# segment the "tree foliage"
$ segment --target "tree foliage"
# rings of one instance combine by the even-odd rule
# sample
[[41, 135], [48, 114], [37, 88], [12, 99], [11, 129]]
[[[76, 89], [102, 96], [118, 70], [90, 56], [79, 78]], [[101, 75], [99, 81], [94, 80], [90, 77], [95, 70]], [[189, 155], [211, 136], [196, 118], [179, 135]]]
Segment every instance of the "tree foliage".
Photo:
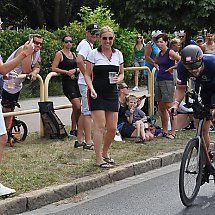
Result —
[[86, 5], [84, 6], [89, 6], [94, 9], [98, 6], [99, 3], [98, 0], [78, 0], [80, 1], [74, 0], [24, 0], [26, 1], [20, 0], [0, 0], [0, 6], [1, 10], [0, 17], [2, 17], [5, 26], [17, 26], [21, 28], [27, 26], [34, 29], [46, 27], [48, 29], [57, 30], [55, 29], [61, 28], [66, 25], [75, 20], [78, 19], [77, 13], [82, 5]]
[[215, 28], [214, 22], [215, 18], [215, 12], [214, 14], [215, 4], [215, 0], [165, 0], [161, 1], [155, 0], [123, 0], [125, 1], [117, 0], [101, 0], [100, 3], [107, 5], [111, 8], [111, 11], [115, 14], [114, 18], [120, 23], [122, 27], [135, 27], [138, 29], [149, 30], [160, 29], [173, 32], [175, 30], [181, 30], [183, 29], [192, 34], [204, 28], [214, 30]]

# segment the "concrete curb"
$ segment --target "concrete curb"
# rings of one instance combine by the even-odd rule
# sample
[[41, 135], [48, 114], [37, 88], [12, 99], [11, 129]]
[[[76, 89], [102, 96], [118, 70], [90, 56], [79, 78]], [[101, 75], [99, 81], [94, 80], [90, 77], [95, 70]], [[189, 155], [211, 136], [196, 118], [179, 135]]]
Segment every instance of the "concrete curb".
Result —
[[40, 208], [43, 206], [62, 200], [73, 196], [79, 193], [83, 192], [103, 186], [110, 183], [147, 172], [151, 170], [163, 167], [180, 161], [182, 157], [183, 150], [179, 150], [177, 151], [168, 153], [161, 155], [142, 161], [132, 163], [121, 166], [108, 170], [103, 173], [98, 174], [77, 179], [71, 183], [64, 184], [56, 186], [52, 186], [20, 195], [12, 198], [8, 198], [0, 201], [0, 215], [11, 215], [33, 210]]

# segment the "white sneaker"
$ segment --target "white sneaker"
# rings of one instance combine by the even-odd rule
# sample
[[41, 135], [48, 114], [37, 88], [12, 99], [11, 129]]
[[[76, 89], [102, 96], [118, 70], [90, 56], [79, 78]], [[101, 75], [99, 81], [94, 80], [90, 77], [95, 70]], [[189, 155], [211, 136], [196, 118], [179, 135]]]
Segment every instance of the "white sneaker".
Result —
[[5, 186], [0, 183], [0, 196], [6, 196], [14, 193], [17, 191], [14, 189], [12, 189]]
[[118, 142], [122, 142], [122, 139], [120, 134], [116, 134], [114, 138], [114, 141]]
[[140, 91], [138, 87], [139, 86], [136, 86], [131, 90], [136, 91]]

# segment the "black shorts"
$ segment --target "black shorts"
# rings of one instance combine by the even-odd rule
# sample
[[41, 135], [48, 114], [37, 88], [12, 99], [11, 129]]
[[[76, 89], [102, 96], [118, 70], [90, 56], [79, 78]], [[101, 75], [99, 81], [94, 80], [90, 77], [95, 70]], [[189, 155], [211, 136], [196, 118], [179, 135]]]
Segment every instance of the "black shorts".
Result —
[[97, 110], [102, 110], [114, 112], [118, 112], [119, 107], [118, 98], [119, 97], [115, 98], [103, 98], [99, 96], [95, 99], [93, 99], [89, 94], [89, 90], [88, 92], [88, 101], [89, 109], [90, 111]]
[[14, 94], [9, 93], [5, 90], [3, 88], [2, 95], [2, 105], [3, 107], [7, 107], [8, 106], [3, 104], [13, 103], [13, 102], [17, 103], [19, 98], [20, 92], [20, 91]]
[[73, 80], [70, 82], [66, 81], [62, 81], [64, 95], [70, 100], [74, 99], [75, 98], [80, 98], [81, 96], [78, 85], [77, 81], [73, 81]]

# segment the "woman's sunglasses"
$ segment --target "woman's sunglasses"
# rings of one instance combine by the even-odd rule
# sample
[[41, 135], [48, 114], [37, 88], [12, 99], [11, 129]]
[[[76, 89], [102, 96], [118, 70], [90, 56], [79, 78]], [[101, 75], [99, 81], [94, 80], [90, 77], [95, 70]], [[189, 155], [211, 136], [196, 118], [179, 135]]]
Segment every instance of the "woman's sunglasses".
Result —
[[137, 37], [137, 39], [142, 39], [142, 37]]
[[107, 39], [112, 40], [113, 40], [113, 37], [102, 37], [102, 40], [109, 40]]

